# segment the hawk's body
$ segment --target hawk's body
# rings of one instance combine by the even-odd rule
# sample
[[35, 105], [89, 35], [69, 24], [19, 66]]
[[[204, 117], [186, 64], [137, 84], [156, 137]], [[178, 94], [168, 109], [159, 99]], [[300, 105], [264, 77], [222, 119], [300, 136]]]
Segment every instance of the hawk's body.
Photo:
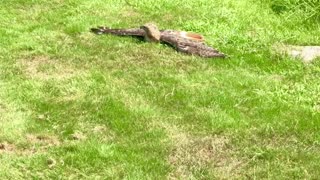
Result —
[[103, 34], [124, 35], [145, 37], [146, 41], [153, 42], [162, 42], [167, 43], [171, 45], [177, 49], [177, 51], [183, 52], [189, 54], [197, 55], [203, 57], [225, 57], [224, 53], [221, 53], [213, 48], [208, 46], [204, 42], [204, 37], [199, 34], [182, 31], [170, 30], [160, 30], [153, 24], [146, 24], [140, 28], [124, 29], [112, 29], [104, 27], [92, 28], [91, 31], [97, 34]]

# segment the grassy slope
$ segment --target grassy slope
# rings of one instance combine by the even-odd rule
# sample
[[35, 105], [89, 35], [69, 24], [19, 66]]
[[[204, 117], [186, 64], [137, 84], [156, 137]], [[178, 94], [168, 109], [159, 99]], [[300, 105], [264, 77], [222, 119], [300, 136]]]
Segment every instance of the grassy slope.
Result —
[[[319, 24], [307, 27], [297, 19], [274, 14], [267, 4], [250, 1], [217, 0], [213, 3], [203, 0], [183, 0], [174, 2], [167, 0], [130, 0], [128, 4], [123, 1], [111, 0], [107, 1], [61, 0], [50, 1], [38, 0], [12, 0], [1, 3], [0, 12], [0, 114], [0, 142], [6, 143], [6, 150], [0, 149], [0, 179], [12, 177], [24, 179], [24, 177], [96, 178], [103, 177], [128, 178], [204, 178], [253, 177], [314, 178], [319, 176], [320, 107], [319, 62], [307, 65], [270, 53], [270, 47], [276, 43], [319, 44]], [[209, 44], [214, 45], [231, 57], [226, 60], [204, 59], [179, 54], [164, 45], [149, 44], [129, 37], [96, 36], [87, 31], [90, 27], [101, 25], [116, 27], [134, 27], [150, 21], [156, 22], [162, 28], [181, 29], [203, 33]]]

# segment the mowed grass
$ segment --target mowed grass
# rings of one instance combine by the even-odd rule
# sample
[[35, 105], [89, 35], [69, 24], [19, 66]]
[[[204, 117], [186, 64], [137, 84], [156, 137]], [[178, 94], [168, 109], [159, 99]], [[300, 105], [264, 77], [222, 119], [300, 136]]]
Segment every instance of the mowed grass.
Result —
[[[319, 81], [320, 67], [318, 61], [308, 64], [272, 52], [274, 44], [320, 45], [320, 26], [318, 22], [301, 18], [291, 12], [273, 12], [271, 2], [219, 0], [212, 1], [200, 0], [183, 0], [179, 1], [159, 0], [152, 1], [140, 0], [116, 1], [55, 0], [51, 1], [39, 0], [10, 0], [1, 3], [0, 12], [0, 179], [108, 179], [228, 179], [232, 178], [313, 179], [320, 177], [320, 135], [320, 85]], [[154, 22], [164, 29], [178, 29], [202, 33], [210, 44], [228, 55], [228, 59], [206, 59], [180, 54], [164, 44], [150, 44], [131, 37], [97, 36], [88, 31], [92, 27], [103, 25], [115, 28], [138, 27], [147, 22]]]

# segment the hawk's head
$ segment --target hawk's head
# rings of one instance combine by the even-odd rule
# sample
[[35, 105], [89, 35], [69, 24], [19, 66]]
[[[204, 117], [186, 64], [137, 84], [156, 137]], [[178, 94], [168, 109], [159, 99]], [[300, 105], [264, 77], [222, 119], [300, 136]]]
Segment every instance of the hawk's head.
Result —
[[160, 38], [161, 34], [158, 28], [155, 24], [151, 23], [148, 23], [144, 25], [140, 27], [140, 28], [144, 30], [146, 34], [145, 33], [145, 37], [146, 41], [153, 42], [160, 42]]

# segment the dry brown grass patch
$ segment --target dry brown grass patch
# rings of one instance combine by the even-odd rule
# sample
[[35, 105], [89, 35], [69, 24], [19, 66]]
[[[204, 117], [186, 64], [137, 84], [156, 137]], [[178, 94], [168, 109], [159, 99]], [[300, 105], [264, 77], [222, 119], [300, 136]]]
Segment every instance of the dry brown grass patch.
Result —
[[5, 113], [7, 110], [6, 105], [1, 103], [0, 104], [0, 113]]
[[61, 144], [59, 140], [56, 136], [42, 135], [36, 135], [28, 134], [26, 137], [26, 138], [28, 142], [29, 143], [33, 145], [41, 145], [42, 147], [46, 147], [59, 146]]
[[188, 179], [197, 178], [200, 176], [205, 176], [204, 173], [211, 176], [219, 178], [228, 178], [233, 177], [239, 175], [240, 169], [242, 165], [242, 161], [233, 156], [233, 149], [230, 141], [228, 137], [220, 135], [208, 136], [196, 136], [188, 134], [182, 132], [176, 127], [172, 126], [166, 128], [173, 145], [168, 160], [173, 168], [173, 172], [169, 174], [169, 179]]
[[22, 146], [23, 145], [18, 145], [4, 141], [5, 142], [0, 142], [0, 154], [2, 153], [9, 154], [26, 155], [30, 155], [42, 153], [45, 153], [49, 148], [59, 146], [61, 143], [58, 138], [54, 136], [40, 135], [35, 135], [29, 134], [25, 136], [26, 144]]
[[103, 141], [109, 141], [115, 138], [115, 135], [113, 131], [111, 130], [106, 126], [102, 124], [90, 123], [86, 122], [82, 122], [80, 123], [79, 123], [76, 131], [71, 135], [71, 139], [76, 140], [84, 140], [92, 138], [97, 138]]
[[3, 142], [1, 142], [0, 145], [0, 154], [5, 153], [14, 153], [16, 149], [16, 146], [13, 144], [9, 143], [5, 141]]
[[174, 177], [192, 177], [196, 174], [201, 174], [202, 171], [207, 171], [207, 173], [211, 174], [218, 177], [223, 178], [231, 177], [241, 163], [242, 162], [236, 159], [237, 158], [232, 157], [231, 150], [229, 146], [229, 140], [225, 137], [221, 136], [215, 136], [195, 137], [189, 136], [187, 141], [180, 143], [176, 142], [176, 144], [172, 150], [169, 159], [170, 164], [176, 169], [171, 176]]
[[124, 17], [135, 17], [140, 15], [137, 11], [132, 8], [126, 8], [122, 11], [121, 15]]
[[67, 79], [75, 76], [80, 72], [71, 67], [73, 66], [66, 63], [62, 63], [61, 61], [56, 59], [52, 59], [46, 56], [35, 56], [31, 58], [20, 59], [19, 64], [26, 76], [32, 79], [39, 79], [41, 80], [56, 79], [58, 80]]

